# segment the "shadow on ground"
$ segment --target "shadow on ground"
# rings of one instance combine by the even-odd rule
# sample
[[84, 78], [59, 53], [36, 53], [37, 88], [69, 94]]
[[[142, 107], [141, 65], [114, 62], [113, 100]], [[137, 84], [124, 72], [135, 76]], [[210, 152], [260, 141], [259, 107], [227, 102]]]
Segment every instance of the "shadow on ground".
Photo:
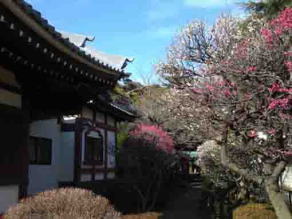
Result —
[[208, 206], [206, 195], [200, 188], [194, 188], [190, 186], [186, 187], [188, 188], [182, 188], [175, 192], [168, 204], [166, 206], [164, 211], [163, 212], [163, 216], [160, 218], [167, 219], [207, 219], [211, 218], [211, 210]]

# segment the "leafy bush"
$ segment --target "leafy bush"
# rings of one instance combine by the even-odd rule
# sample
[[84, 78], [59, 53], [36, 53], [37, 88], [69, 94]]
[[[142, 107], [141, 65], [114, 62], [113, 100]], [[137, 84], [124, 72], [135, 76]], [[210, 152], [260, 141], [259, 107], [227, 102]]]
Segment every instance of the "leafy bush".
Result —
[[151, 141], [142, 137], [131, 137], [127, 139], [124, 145], [120, 151], [118, 159], [118, 163], [119, 175], [124, 179], [130, 182], [133, 190], [138, 194], [140, 202], [140, 211], [148, 211], [153, 209], [156, 205], [162, 194], [162, 190], [167, 187], [164, 185], [170, 184], [176, 165], [176, 160], [173, 155], [168, 153], [163, 150], [157, 149], [156, 141]]
[[146, 140], [147, 141], [156, 143], [155, 144], [155, 148], [164, 151], [168, 153], [173, 153], [174, 151], [174, 145], [172, 137], [166, 132], [162, 129], [159, 127], [155, 125], [140, 124], [136, 126], [134, 130], [130, 132], [131, 137], [142, 138]]
[[61, 219], [89, 219], [87, 218], [96, 219], [116, 219], [120, 218], [120, 214], [116, 211], [106, 198], [100, 196], [96, 196], [93, 192], [84, 189], [70, 188], [62, 188], [43, 192], [31, 197], [21, 200], [19, 204], [15, 206], [10, 208], [4, 216], [5, 219], [44, 219], [48, 218]]
[[233, 213], [233, 218], [236, 219], [277, 219], [277, 217], [275, 213], [271, 209], [270, 205], [266, 204], [252, 203], [242, 206], [238, 207]]

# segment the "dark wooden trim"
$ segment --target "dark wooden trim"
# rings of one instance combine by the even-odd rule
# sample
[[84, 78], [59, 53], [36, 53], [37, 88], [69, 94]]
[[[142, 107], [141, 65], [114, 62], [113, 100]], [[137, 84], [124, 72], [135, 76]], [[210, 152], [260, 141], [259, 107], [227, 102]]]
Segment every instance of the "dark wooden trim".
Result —
[[99, 128], [100, 128], [110, 131], [116, 131], [117, 130], [116, 127], [111, 126], [105, 123], [95, 122], [96, 126]]
[[[42, 137], [30, 135], [30, 137], [29, 135], [30, 140], [35, 139], [42, 139], [50, 142], [50, 155], [49, 162], [40, 162], [36, 161], [32, 162], [30, 159], [29, 162], [30, 162], [29, 165], [47, 166], [51, 166], [52, 165], [53, 157], [53, 139], [49, 138]], [[37, 146], [35, 149], [35, 154], [37, 155], [38, 153]]]
[[71, 132], [75, 131], [75, 127], [76, 127], [75, 123], [66, 124], [68, 123], [62, 123], [61, 126], [61, 131], [64, 132]]
[[23, 184], [19, 185], [19, 200], [24, 198], [27, 197], [28, 191], [28, 183]]
[[[95, 179], [95, 166], [99, 164], [100, 163], [92, 163], [92, 181], [96, 180]], [[92, 110], [93, 117], [93, 121], [96, 122], [96, 110]], [[98, 133], [102, 139], [102, 144], [104, 139], [100, 132], [99, 131]], [[103, 160], [104, 162], [104, 159]]]
[[[22, 136], [20, 137], [23, 138], [17, 148], [15, 148], [13, 153], [17, 154], [17, 160], [14, 160], [9, 163], [0, 163], [0, 185], [15, 185], [26, 184], [28, 180], [28, 136], [29, 126], [28, 115], [25, 109], [19, 109], [11, 106], [0, 104], [0, 111], [1, 117], [6, 118], [9, 120], [11, 119], [11, 125], [15, 124], [15, 125], [23, 127], [21, 129]], [[0, 152], [5, 154], [5, 150]], [[5, 145], [0, 145], [3, 146]]]
[[[82, 168], [81, 170], [81, 174], [92, 174], [92, 168], [89, 168], [85, 169], [87, 168]], [[104, 173], [105, 169], [104, 167], [99, 167], [95, 168], [94, 172], [95, 174], [98, 173]], [[117, 170], [114, 168], [109, 168], [108, 167], [107, 172], [114, 172]]]
[[[104, 177], [105, 181], [107, 179], [108, 169], [108, 129], [105, 129], [104, 131], [105, 137], [104, 135], [105, 139], [105, 163], [104, 167], [105, 165], [104, 172]], [[108, 115], [109, 114], [105, 113], [105, 125], [108, 126]]]
[[[4, 7], [0, 7], [0, 14], [3, 18], [0, 23], [1, 35], [5, 36], [7, 42], [13, 41], [12, 45], [15, 45], [18, 49], [20, 48], [19, 43], [24, 48], [23, 51], [29, 51], [30, 57], [33, 55], [37, 55], [34, 59], [39, 61], [40, 65], [35, 64], [34, 66], [37, 67], [41, 66], [41, 70], [47, 70], [44, 72], [49, 72], [50, 68], [47, 69], [43, 68], [45, 63], [50, 63], [50, 66], [54, 65], [62, 69], [61, 73], [62, 72], [66, 73], [63, 78], [68, 77], [68, 72], [78, 76], [79, 77], [91, 82], [92, 86], [98, 86], [97, 83], [103, 84], [108, 87], [113, 87], [117, 81], [121, 76], [120, 74], [116, 74], [116, 71], [110, 70], [105, 67], [104, 68], [100, 62], [93, 63], [89, 62], [86, 64], [75, 58], [80, 55], [81, 51], [78, 51], [77, 55], [76, 51], [70, 51], [71, 55], [67, 54], [63, 51], [53, 45], [48, 41], [33, 31], [21, 21], [12, 13]], [[18, 63], [22, 61], [23, 57], [19, 56], [21, 59], [16, 59]], [[31, 64], [29, 60], [25, 60], [26, 65]], [[54, 72], [59, 75], [60, 71]], [[70, 56], [74, 55], [75, 57]], [[53, 42], [57, 42], [56, 40]]]
[[80, 177], [81, 159], [81, 145], [82, 129], [81, 127], [82, 123], [83, 122], [78, 119], [76, 119], [75, 124], [75, 140], [74, 145], [75, 143], [74, 161], [74, 180], [73, 178], [74, 183], [76, 183], [80, 182]]
[[22, 93], [21, 89], [12, 85], [5, 83], [4, 83], [0, 81], [0, 88], [1, 88], [8, 91], [18, 94], [22, 94]]

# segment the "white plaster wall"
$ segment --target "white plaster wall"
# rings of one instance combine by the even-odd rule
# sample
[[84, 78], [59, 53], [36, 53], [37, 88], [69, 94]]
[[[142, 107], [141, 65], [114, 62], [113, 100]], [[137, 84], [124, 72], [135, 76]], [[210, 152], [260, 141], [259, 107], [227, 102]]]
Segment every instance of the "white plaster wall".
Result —
[[57, 124], [57, 119], [51, 119], [49, 120], [45, 120], [37, 121], [33, 122], [30, 126], [30, 135], [32, 136], [48, 138], [52, 139], [52, 161], [51, 165], [29, 165], [29, 177], [28, 194], [34, 194], [49, 189], [58, 187], [58, 177], [59, 173], [60, 157], [60, 142], [61, 136], [60, 125]]
[[115, 177], [115, 173], [111, 172], [110, 173], [109, 172], [107, 176], [108, 178], [109, 179], [114, 179]]
[[0, 103], [6, 105], [12, 106], [14, 107], [21, 108], [22, 103], [21, 98], [22, 98], [21, 95], [13, 92], [8, 91], [4, 89], [1, 89], [0, 87]]
[[103, 180], [104, 178], [104, 174], [102, 173], [96, 173], [95, 176], [95, 180]]
[[93, 120], [93, 111], [87, 107], [83, 107], [82, 110], [82, 118], [90, 119]]
[[5, 212], [9, 207], [14, 205], [17, 204], [18, 201], [19, 189], [18, 185], [11, 185], [7, 186], [0, 186], [0, 214]]
[[91, 174], [81, 174], [81, 182], [85, 182], [92, 181], [92, 177]]
[[74, 178], [74, 163], [75, 143], [75, 134], [72, 130], [72, 132], [63, 132], [61, 133], [60, 150], [60, 166], [59, 177], [59, 181], [69, 182], [71, 181], [72, 182]]
[[116, 144], [115, 136], [115, 132], [109, 131], [108, 132], [108, 164], [107, 164], [109, 168], [115, 168], [116, 164], [115, 156]]
[[97, 110], [96, 115], [96, 122], [105, 123], [105, 114], [101, 112], [98, 112]]
[[115, 120], [112, 116], [108, 115], [107, 118], [108, 125], [109, 125], [113, 127], [115, 127]]

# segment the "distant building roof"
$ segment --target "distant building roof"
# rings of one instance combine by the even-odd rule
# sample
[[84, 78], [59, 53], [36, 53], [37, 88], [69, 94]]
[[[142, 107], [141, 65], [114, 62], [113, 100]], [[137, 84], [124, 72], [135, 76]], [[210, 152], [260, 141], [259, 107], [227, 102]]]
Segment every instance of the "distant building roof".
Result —
[[85, 44], [89, 41], [94, 41], [95, 37], [91, 36], [82, 35], [80, 34], [72, 33], [61, 31], [59, 31], [64, 39], [68, 39], [69, 41], [77, 46], [82, 50], [86, 53], [85, 54], [89, 55], [95, 59], [100, 61], [111, 66], [112, 67], [119, 70], [123, 70], [127, 65], [128, 63], [133, 61], [133, 59], [124, 56], [108, 54], [91, 47], [90, 47]]

